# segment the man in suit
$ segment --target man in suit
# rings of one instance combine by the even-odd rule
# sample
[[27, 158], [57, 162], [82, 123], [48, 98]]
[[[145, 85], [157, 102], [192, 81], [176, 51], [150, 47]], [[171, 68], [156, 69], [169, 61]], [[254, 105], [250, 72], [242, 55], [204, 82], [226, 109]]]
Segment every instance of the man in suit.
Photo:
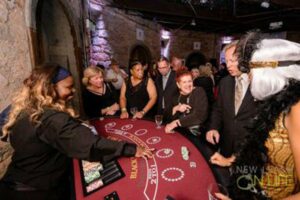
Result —
[[209, 130], [206, 134], [206, 140], [214, 145], [219, 145], [219, 151], [214, 153], [210, 158], [210, 162], [215, 165], [223, 167], [229, 167], [235, 159], [234, 155], [238, 150], [238, 144], [243, 141], [246, 135], [249, 134], [246, 128], [252, 118], [254, 118], [257, 112], [257, 104], [250, 91], [248, 74], [242, 73], [238, 68], [238, 62], [235, 51], [238, 40], [224, 47], [227, 68], [230, 76], [227, 76], [220, 81], [218, 98], [212, 109], [209, 126]]
[[188, 69], [187, 67], [183, 65], [183, 61], [182, 59], [175, 56], [173, 56], [171, 60], [172, 71], [173, 70], [176, 72], [180, 70], [188, 70]]
[[168, 123], [172, 120], [171, 118], [172, 108], [170, 105], [170, 101], [171, 103], [173, 98], [178, 98], [179, 93], [178, 88], [176, 84], [176, 72], [172, 70], [169, 62], [167, 58], [166, 57], [162, 57], [158, 60], [157, 64], [157, 68], [159, 72], [158, 76], [156, 78], [155, 83], [158, 95], [157, 108], [157, 113], [163, 115], [164, 123]]

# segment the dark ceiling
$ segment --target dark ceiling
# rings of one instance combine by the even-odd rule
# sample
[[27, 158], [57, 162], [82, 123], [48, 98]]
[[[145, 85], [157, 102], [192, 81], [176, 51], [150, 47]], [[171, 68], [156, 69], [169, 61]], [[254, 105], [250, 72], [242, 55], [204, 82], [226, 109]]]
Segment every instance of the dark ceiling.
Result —
[[[146, 19], [153, 20], [167, 28], [174, 29], [181, 29], [228, 34], [233, 33], [243, 33], [248, 30], [259, 29], [266, 32], [279, 31], [300, 31], [300, 0], [117, 0], [113, 0], [111, 6], [126, 10], [128, 14], [140, 16]], [[270, 29], [270, 23], [277, 22], [282, 23], [281, 27], [275, 27]], [[269, 8], [262, 7], [262, 2], [265, 1], [269, 2]], [[192, 23], [193, 19], [195, 23]]]

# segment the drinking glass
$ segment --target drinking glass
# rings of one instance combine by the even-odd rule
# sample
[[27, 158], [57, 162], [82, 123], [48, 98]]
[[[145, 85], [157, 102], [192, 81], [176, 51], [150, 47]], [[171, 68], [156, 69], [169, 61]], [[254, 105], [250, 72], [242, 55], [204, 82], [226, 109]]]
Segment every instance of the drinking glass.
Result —
[[216, 183], [211, 183], [210, 185], [209, 183], [208, 190], [208, 199], [211, 200], [219, 200], [219, 198], [214, 194], [216, 193], [220, 193], [226, 196], [228, 196], [228, 192], [226, 188], [226, 187], [223, 186], [223, 185]]
[[157, 126], [155, 127], [158, 129], [162, 128], [161, 127], [162, 122], [163, 118], [163, 116], [161, 115], [155, 115], [155, 122]]
[[134, 116], [137, 112], [138, 111], [137, 107], [131, 107], [130, 110], [131, 114], [133, 115], [132, 120], [133, 122], [135, 120]]

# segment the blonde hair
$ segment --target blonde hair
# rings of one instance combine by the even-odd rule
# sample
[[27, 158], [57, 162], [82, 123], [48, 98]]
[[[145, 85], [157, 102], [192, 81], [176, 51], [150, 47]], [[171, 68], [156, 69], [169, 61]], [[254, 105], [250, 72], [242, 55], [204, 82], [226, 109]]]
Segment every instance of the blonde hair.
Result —
[[237, 45], [239, 41], [240, 40], [235, 40], [233, 41], [225, 46], [224, 45], [223, 51], [225, 52], [231, 48], [237, 46]]
[[210, 77], [213, 73], [211, 67], [208, 65], [200, 65], [199, 70], [200, 73], [200, 77]]
[[44, 112], [44, 109], [47, 107], [58, 111], [65, 112], [75, 117], [75, 112], [72, 107], [67, 107], [64, 101], [61, 101], [55, 89], [55, 84], [52, 83], [52, 81], [57, 72], [60, 67], [52, 64], [47, 64], [33, 70], [30, 76], [24, 80], [22, 88], [18, 91], [13, 99], [11, 111], [10, 112], [7, 121], [3, 127], [3, 133], [2, 137], [6, 137], [10, 132], [11, 127], [14, 125], [21, 113], [25, 112], [29, 115], [30, 121], [36, 124], [40, 123], [39, 119]]
[[102, 69], [95, 66], [91, 66], [87, 67], [84, 71], [84, 78], [83, 76], [82, 81], [83, 85], [88, 86], [89, 86], [89, 82], [90, 78], [94, 77], [95, 76], [100, 74], [101, 73], [104, 77], [104, 71]]

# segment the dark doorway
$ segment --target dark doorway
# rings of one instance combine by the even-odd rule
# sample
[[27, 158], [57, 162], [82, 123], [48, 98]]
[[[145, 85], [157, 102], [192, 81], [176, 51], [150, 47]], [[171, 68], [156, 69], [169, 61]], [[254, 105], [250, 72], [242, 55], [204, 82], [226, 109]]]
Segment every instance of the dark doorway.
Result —
[[37, 5], [36, 16], [37, 38], [37, 54], [35, 59], [37, 64], [42, 64], [47, 62], [56, 63], [68, 69], [72, 74], [74, 78], [75, 86], [77, 91], [73, 102], [75, 107], [79, 110], [80, 106], [81, 99], [80, 90], [81, 92], [80, 75], [80, 62], [77, 60], [80, 60], [80, 56], [77, 55], [78, 50], [75, 29], [71, 22], [70, 15], [67, 10], [63, 5], [60, 0], [40, 0]]
[[140, 61], [143, 65], [148, 64], [148, 66], [150, 66], [152, 58], [151, 57], [151, 53], [149, 49], [149, 48], [144, 45], [136, 45], [131, 51], [129, 61], [129, 63], [135, 60], [136, 60]]
[[206, 63], [206, 59], [204, 55], [202, 53], [198, 52], [194, 52], [190, 54], [189, 54], [186, 59], [185, 65], [187, 66], [189, 70], [195, 67], [199, 67], [200, 65], [204, 65]]

